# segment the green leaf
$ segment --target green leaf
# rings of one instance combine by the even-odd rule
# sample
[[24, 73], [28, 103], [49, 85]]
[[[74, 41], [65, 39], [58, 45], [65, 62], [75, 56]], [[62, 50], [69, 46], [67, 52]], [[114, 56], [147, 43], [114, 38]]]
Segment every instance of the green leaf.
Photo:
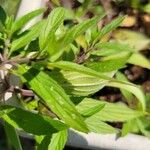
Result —
[[56, 41], [54, 37], [53, 36], [53, 40], [51, 40], [51, 42], [48, 47], [49, 54], [51, 55], [50, 60], [53, 62], [57, 60], [63, 53], [64, 52], [66, 47], [74, 41], [78, 36], [82, 34], [89, 28], [97, 24], [100, 19], [104, 17], [104, 15], [103, 15], [99, 17], [95, 17], [91, 19], [86, 20], [81, 23], [78, 24], [74, 26], [69, 30], [66, 33], [63, 38], [57, 41]]
[[97, 104], [105, 104], [105, 107], [102, 109], [97, 113], [96, 113], [92, 116], [90, 117], [92, 117], [96, 120], [106, 121], [113, 122], [124, 122], [132, 119], [135, 118], [142, 116], [144, 116], [144, 113], [141, 111], [132, 110], [122, 103], [115, 103], [115, 104], [102, 101], [98, 100], [97, 101], [93, 99], [89, 98], [85, 98], [84, 100], [89, 101], [93, 101], [93, 106], [95, 102], [95, 106]]
[[106, 26], [102, 28], [100, 32], [96, 37], [93, 43], [95, 44], [96, 42], [108, 33], [115, 29], [121, 24], [125, 17], [123, 16], [119, 16], [119, 17], [115, 19], [110, 23], [106, 25]]
[[140, 8], [145, 12], [148, 13], [150, 13], [150, 3], [147, 4]]
[[[124, 89], [120, 89], [121, 92], [126, 99], [130, 107], [132, 104], [131, 105], [132, 101], [133, 99], [134, 101], [134, 98], [131, 92], [128, 92], [128, 91]], [[120, 72], [117, 72], [116, 74], [116, 78], [121, 81], [127, 81], [128, 83], [128, 80], [124, 74]]]
[[0, 0], [0, 4], [4, 9], [9, 16], [15, 15], [13, 16], [17, 15], [16, 14], [21, 0]]
[[48, 17], [48, 18], [45, 23], [42, 29], [42, 31], [39, 37], [39, 41], [40, 49], [43, 50], [44, 50], [45, 46], [46, 48], [47, 43], [50, 39], [51, 37], [61, 24], [63, 23], [65, 14], [65, 9], [61, 7], [57, 7], [59, 8], [56, 8], [52, 11]]
[[108, 56], [120, 53], [126, 51], [131, 52], [134, 50], [126, 44], [121, 43], [117, 42], [108, 42], [104, 43], [99, 43], [95, 45], [95, 48], [99, 50], [92, 51], [90, 54], [98, 56]]
[[64, 147], [67, 140], [67, 130], [62, 130], [64, 131], [60, 131], [56, 133], [51, 136], [52, 135], [48, 136], [45, 136], [44, 138], [38, 147], [37, 150], [44, 150], [42, 149], [47, 150], [63, 150]]
[[118, 131], [116, 129], [104, 122], [98, 119], [97, 121], [97, 117], [94, 116], [94, 115], [90, 117], [85, 120], [86, 123], [91, 132], [99, 133], [102, 134], [111, 133], [115, 133]]
[[132, 128], [132, 123], [133, 122], [129, 121], [125, 123], [124, 123], [122, 128], [121, 135], [122, 136], [126, 136], [130, 131], [131, 126]]
[[87, 117], [91, 116], [100, 111], [105, 107], [105, 104], [99, 103], [95, 103], [95, 100], [89, 100], [85, 99], [81, 101], [76, 107], [77, 109], [80, 113], [81, 114], [86, 117]]
[[104, 75], [104, 74], [91, 69], [74, 63], [64, 61], [60, 61], [58, 62], [52, 63], [48, 63], [47, 67], [49, 68], [53, 67], [60, 68], [60, 69], [73, 71], [79, 72], [84, 74], [93, 76], [106, 81], [109, 81], [107, 85], [109, 86], [121, 88], [125, 89], [134, 94], [139, 100], [141, 104], [143, 110], [145, 111], [146, 106], [145, 101], [145, 97], [141, 89], [137, 86], [128, 82], [119, 81], [111, 78], [106, 75]]
[[3, 115], [8, 113], [14, 110], [16, 108], [12, 108], [14, 107], [7, 105], [3, 105], [5, 106], [0, 106], [0, 117], [4, 116]]
[[134, 53], [134, 55], [133, 53], [129, 59], [128, 58], [128, 63], [140, 66], [144, 68], [150, 69], [150, 60], [143, 55], [139, 53]]
[[14, 127], [9, 124], [6, 122], [5, 123], [4, 128], [9, 142], [15, 149], [16, 150], [23, 150], [20, 142], [19, 137]]
[[[81, 73], [72, 71], [63, 71], [63, 70], [59, 72], [57, 71], [53, 71], [48, 74], [61, 85], [69, 95], [86, 96], [94, 93], [98, 91], [104, 87], [108, 81], [106, 81], [102, 79]], [[108, 76], [112, 77], [114, 73], [107, 73]], [[57, 77], [56, 75], [57, 73]]]
[[130, 120], [124, 123], [122, 128], [121, 135], [121, 136], [125, 136], [130, 132], [131, 132], [135, 129], [137, 125], [136, 124], [136, 119], [131, 119], [133, 120]]
[[7, 17], [5, 12], [3, 8], [0, 6], [0, 22], [4, 25]]
[[102, 61], [90, 62], [86, 63], [86, 66], [94, 70], [101, 72], [109, 72], [121, 69], [121, 68], [125, 67], [125, 65], [130, 57], [131, 54], [128, 52], [124, 52], [126, 53], [120, 53], [119, 57], [116, 57], [118, 58]]
[[46, 150], [49, 150], [48, 147], [49, 149], [49, 145], [51, 141], [52, 135], [48, 135], [44, 136], [36, 136], [36, 140], [37, 146], [36, 145], [37, 149], [38, 150], [44, 150], [42, 149]]
[[38, 37], [40, 33], [41, 29], [43, 25], [43, 22], [42, 21], [36, 24], [37, 25], [32, 26], [26, 34], [19, 38], [13, 41], [11, 46], [10, 53], [11, 53], [17, 50], [18, 49], [23, 47], [30, 43], [30, 42]]
[[[13, 107], [11, 107], [15, 109], [11, 111], [6, 114], [5, 113], [2, 117], [4, 120], [15, 128], [20, 129], [22, 129], [27, 132], [32, 134], [39, 135], [45, 135], [53, 133], [58, 131], [63, 130], [67, 128], [67, 126], [59, 121], [51, 119], [51, 118], [44, 116], [42, 116], [38, 114], [18, 108]], [[1, 107], [3, 108], [3, 106], [0, 106]]]
[[7, 18], [5, 24], [5, 31], [6, 29], [9, 33], [10, 31], [10, 30], [14, 21], [14, 16], [7, 16]]
[[141, 107], [143, 110], [144, 112], [146, 109], [146, 103], [145, 96], [141, 88], [138, 86], [128, 82], [122, 82], [124, 83], [119, 82], [121, 83], [118, 82], [110, 81], [107, 86], [116, 87], [118, 88], [128, 90], [126, 91], [130, 92], [137, 97], [141, 105]]
[[62, 45], [65, 46], [63, 45], [68, 45], [70, 43], [76, 38], [80, 35], [82, 34], [88, 29], [92, 26], [96, 25], [99, 21], [100, 20], [105, 16], [104, 14], [99, 17], [97, 17], [91, 18], [93, 19], [89, 19], [85, 21], [84, 21], [81, 23], [71, 28], [66, 34], [63, 41]]
[[44, 12], [44, 9], [40, 9], [33, 11], [23, 16], [14, 22], [14, 23], [11, 30], [12, 33], [16, 32], [16, 31], [21, 29], [22, 28], [31, 20], [35, 17], [39, 15]]
[[137, 123], [139, 128], [142, 133], [143, 134], [148, 137], [150, 137], [150, 119], [145, 117], [140, 117], [142, 118], [137, 119]]
[[102, 73], [100, 73], [89, 68], [82, 65], [81, 65], [74, 63], [67, 61], [69, 62], [65, 61], [60, 61], [58, 62], [52, 63], [48, 63], [47, 67], [49, 68], [53, 67], [60, 68], [60, 69], [72, 71], [82, 73], [88, 75], [94, 76], [99, 78], [102, 79], [107, 80], [111, 80], [111, 78], [107, 76]]
[[144, 50], [148, 48], [150, 43], [150, 39], [146, 36], [143, 34], [142, 33], [129, 30], [125, 29], [118, 29], [120, 30], [116, 30], [113, 34], [114, 39], [117, 41], [121, 42], [125, 44], [127, 44], [131, 47], [137, 52], [137, 51]]
[[28, 70], [21, 66], [20, 65], [18, 72], [19, 73], [21, 74], [23, 79], [27, 81], [27, 85], [41, 98], [45, 101], [52, 111], [69, 125], [69, 126], [74, 128], [80, 131], [87, 132], [88, 130], [85, 123], [84, 123], [83, 119], [76, 109], [75, 108], [74, 104], [70, 101], [69, 96], [65, 94], [64, 90], [60, 87], [58, 83], [54, 80], [47, 74], [41, 71], [35, 70], [37, 69], [32, 68]]

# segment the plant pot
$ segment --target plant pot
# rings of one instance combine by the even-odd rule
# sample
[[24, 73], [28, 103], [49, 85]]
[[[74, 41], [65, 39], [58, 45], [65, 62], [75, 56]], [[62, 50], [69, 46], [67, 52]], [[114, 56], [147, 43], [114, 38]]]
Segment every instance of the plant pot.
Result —
[[[102, 149], [109, 149], [128, 150], [148, 150], [150, 146], [150, 139], [143, 136], [136, 135], [132, 134], [128, 134], [127, 136], [117, 139], [117, 135], [115, 134], [105, 134], [105, 135], [93, 133], [86, 134], [78, 132], [71, 130], [69, 130], [69, 134], [68, 138], [67, 145], [75, 147], [78, 147], [86, 149], [97, 149], [95, 150]], [[19, 10], [18, 9], [17, 17], [19, 17], [33, 10], [40, 8], [44, 6], [45, 1], [41, 0], [31, 0], [33, 1], [27, 0], [22, 0]], [[31, 22], [25, 27], [27, 28], [34, 22], [41, 18], [37, 18]], [[7, 95], [6, 96], [7, 98]]]

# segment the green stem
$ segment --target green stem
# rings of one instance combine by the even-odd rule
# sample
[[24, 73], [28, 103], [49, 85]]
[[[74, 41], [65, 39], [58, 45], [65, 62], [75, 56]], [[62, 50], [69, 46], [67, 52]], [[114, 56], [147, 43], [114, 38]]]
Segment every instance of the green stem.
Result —
[[10, 43], [10, 39], [6, 39], [4, 42], [4, 51], [3, 56], [4, 60], [7, 60], [8, 56], [9, 48]]

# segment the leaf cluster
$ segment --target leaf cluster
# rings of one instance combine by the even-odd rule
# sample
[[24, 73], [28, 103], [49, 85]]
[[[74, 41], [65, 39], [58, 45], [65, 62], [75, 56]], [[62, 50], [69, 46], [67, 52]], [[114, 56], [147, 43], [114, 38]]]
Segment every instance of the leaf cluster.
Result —
[[[1, 78], [3, 85], [7, 85], [6, 89], [0, 92], [1, 98], [5, 103], [1, 101], [0, 110], [1, 119], [5, 122], [5, 127], [6, 133], [11, 142], [13, 147], [17, 150], [22, 149], [18, 136], [18, 132], [25, 132], [34, 135], [37, 142], [37, 150], [45, 149], [54, 150], [62, 150], [67, 140], [67, 130], [70, 129], [86, 133], [92, 132], [99, 133], [117, 133], [122, 132], [122, 136], [130, 130], [126, 124], [122, 131], [108, 124], [108, 122], [128, 122], [135, 120], [137, 124], [142, 126], [142, 117], [148, 114], [146, 106], [146, 99], [141, 87], [131, 83], [126, 80], [119, 70], [126, 67], [127, 63], [135, 63], [136, 59], [142, 57], [132, 46], [118, 41], [102, 42], [102, 38], [118, 27], [125, 17], [120, 16], [101, 29], [98, 28], [97, 23], [105, 16], [104, 14], [90, 19], [84, 20], [77, 24], [71, 27], [65, 24], [66, 14], [67, 10], [61, 7], [55, 8], [46, 19], [41, 20], [29, 28], [24, 30], [25, 25], [33, 18], [43, 13], [44, 9], [36, 10], [16, 20], [12, 17], [6, 15], [5, 11], [0, 6], [0, 71], [5, 75]], [[128, 105], [121, 103], [113, 104], [99, 100], [94, 99], [93, 95], [106, 86], [115, 87], [119, 88], [127, 101]], [[6, 96], [9, 89], [14, 97], [10, 103]], [[137, 103], [131, 108], [131, 98], [134, 98]], [[147, 60], [143, 57], [145, 61], [145, 67], [149, 67]]]

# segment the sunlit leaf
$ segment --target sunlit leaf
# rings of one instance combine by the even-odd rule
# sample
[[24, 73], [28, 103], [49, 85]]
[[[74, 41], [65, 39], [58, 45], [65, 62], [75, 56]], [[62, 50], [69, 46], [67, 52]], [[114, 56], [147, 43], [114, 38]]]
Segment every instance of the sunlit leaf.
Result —
[[150, 13], [150, 4], [149, 3], [145, 5], [141, 8], [144, 12], [149, 13]]
[[140, 88], [140, 87], [137, 86], [128, 82], [119, 81], [111, 78], [106, 75], [105, 75], [102, 73], [96, 71], [92, 69], [86, 67], [82, 65], [80, 65], [73, 63], [64, 61], [61, 61], [53, 63], [48, 63], [47, 67], [50, 68], [52, 67], [61, 68], [59, 69], [74, 71], [89, 75], [96, 77], [100, 79], [102, 79], [106, 81], [109, 81], [107, 85], [110, 86], [120, 88], [126, 89], [127, 90], [136, 96], [140, 102], [143, 110], [145, 110], [146, 106], [145, 102], [145, 98], [144, 94]]
[[[130, 104], [133, 102], [131, 101], [135, 99], [134, 98], [131, 92], [128, 91], [124, 89], [120, 89], [121, 92], [126, 99], [129, 105], [130, 107], [131, 105]], [[116, 78], [121, 81], [127, 81], [128, 83], [128, 80], [124, 74], [120, 72], [117, 72], [116, 74]]]
[[13, 33], [17, 31], [18, 30], [19, 30], [27, 24], [30, 20], [44, 12], [44, 9], [40, 9], [33, 11], [23, 16], [15, 21], [12, 27], [11, 32]]
[[135, 51], [138, 51], [143, 50], [147, 48], [148, 48], [148, 47], [150, 43], [150, 39], [143, 34], [142, 33], [129, 30], [125, 29], [118, 29], [120, 30], [116, 30], [113, 34], [114, 39], [118, 41], [129, 45], [134, 48]]
[[51, 37], [58, 28], [62, 23], [64, 20], [65, 13], [65, 9], [61, 7], [59, 7], [55, 9], [51, 12], [42, 28], [42, 31], [39, 37], [39, 43], [41, 50], [44, 50], [45, 46], [46, 47], [48, 40], [50, 40]]
[[136, 119], [131, 119], [133, 120], [130, 120], [124, 123], [122, 128], [121, 135], [121, 136], [125, 136], [129, 133], [131, 132], [135, 132], [135, 131], [137, 128], [137, 124]]
[[[96, 77], [92, 76], [77, 72], [73, 71], [64, 71], [56, 72], [54, 71], [49, 73], [51, 77], [57, 81], [65, 90], [68, 94], [69, 95], [86, 96], [94, 93], [98, 91], [104, 87], [108, 81], [103, 80]], [[112, 77], [114, 73], [107, 73], [108, 76]], [[57, 77], [56, 75], [57, 73]]]
[[103, 122], [99, 119], [96, 118], [98, 117], [95, 117], [97, 113], [101, 112], [102, 108], [103, 110], [105, 106], [105, 103], [100, 103], [97, 101], [93, 99], [84, 99], [77, 105], [76, 106], [77, 110], [84, 116], [86, 117], [85, 123], [86, 122], [88, 127], [90, 130], [91, 131], [97, 133], [113, 133], [117, 131], [111, 126]]
[[113, 20], [113, 21], [102, 28], [96, 37], [93, 43], [95, 44], [96, 42], [97, 41], [103, 37], [105, 35], [115, 29], [121, 24], [125, 17], [123, 16], [119, 16], [119, 17]]
[[43, 22], [42, 21], [38, 23], [30, 28], [26, 34], [19, 38], [13, 41], [11, 47], [10, 52], [13, 52], [18, 49], [25, 46], [31, 42], [33, 40], [39, 36], [41, 29], [42, 25], [43, 27]]
[[77, 109], [82, 115], [87, 117], [91, 116], [100, 111], [105, 107], [105, 104], [103, 103], [104, 104], [100, 103], [95, 103], [95, 100], [94, 100], [85, 99], [81, 101], [76, 107]]
[[125, 67], [125, 65], [130, 57], [131, 53], [130, 55], [130, 52], [126, 52], [124, 53], [120, 53], [120, 55], [116, 58], [103, 61], [98, 61], [85, 63], [87, 64], [85, 65], [92, 69], [100, 72], [110, 72], [116, 70], [118, 70]]
[[9, 16], [14, 15], [15, 16], [17, 12], [18, 8], [20, 4], [21, 0], [0, 0], [0, 4], [4, 9]]
[[91, 132], [99, 133], [102, 134], [115, 133], [118, 131], [116, 129], [104, 122], [100, 120], [97, 120], [97, 118], [98, 117], [92, 116], [88, 118], [84, 121], [86, 122], [88, 127]]
[[[97, 25], [98, 21], [104, 17], [104, 15], [100, 15], [102, 16], [95, 17], [91, 19], [86, 20], [74, 26], [69, 30], [66, 33], [63, 38], [59, 41], [60, 40], [56, 41], [54, 38], [54, 35], [52, 40], [48, 47], [49, 54], [51, 54], [50, 60], [53, 62], [59, 58], [63, 53], [64, 52], [64, 48], [65, 48], [75, 40], [78, 36], [82, 34], [89, 28], [95, 25]], [[55, 46], [56, 45], [58, 46]]]
[[107, 56], [117, 54], [125, 51], [129, 52], [133, 52], [133, 49], [126, 44], [121, 43], [117, 42], [113, 41], [115, 42], [110, 42], [100, 43], [96, 44], [95, 47], [97, 50], [92, 51], [90, 54], [98, 56]]
[[129, 59], [128, 58], [128, 63], [140, 66], [144, 68], [150, 69], [150, 60], [143, 55], [139, 53], [134, 53], [134, 55], [133, 53]]
[[47, 67], [49, 68], [54, 67], [59, 68], [65, 70], [73, 71], [81, 73], [88, 75], [94, 76], [99, 78], [102, 79], [106, 80], [110, 80], [111, 78], [103, 74], [89, 68], [82, 65], [77, 64], [75, 63], [64, 61], [60, 61], [58, 62], [52, 63], [48, 63]]
[[27, 70], [24, 67], [20, 66], [18, 72], [19, 73], [22, 75], [23, 80], [27, 81], [27, 85], [41, 98], [45, 101], [52, 111], [68, 124], [69, 126], [74, 128], [80, 131], [86, 132], [88, 131], [86, 125], [83, 120], [83, 119], [75, 108], [74, 104], [70, 101], [69, 96], [65, 94], [64, 90], [60, 87], [58, 83], [54, 80], [47, 74], [34, 68]]
[[98, 104], [105, 104], [104, 108], [102, 109], [97, 113], [96, 113], [92, 116], [90, 117], [94, 117], [95, 120], [107, 121], [112, 122], [124, 122], [132, 119], [135, 118], [142, 116], [144, 116], [144, 113], [141, 111], [132, 110], [122, 103], [115, 103], [115, 104], [102, 101], [95, 100], [90, 98], [85, 98], [86, 101], [93, 101], [93, 103]]
[[92, 26], [96, 25], [100, 19], [101, 19], [105, 16], [103, 14], [102, 16], [98, 17], [100, 16], [96, 17], [92, 18], [93, 19], [89, 19], [85, 21], [84, 21], [81, 23], [73, 27], [67, 32], [63, 41], [62, 45], [66, 45], [70, 43], [76, 38], [83, 33], [89, 28]]
[[60, 131], [51, 135], [48, 135], [44, 137], [37, 149], [38, 150], [42, 150], [44, 149], [47, 150], [45, 149], [50, 150], [62, 150], [64, 147], [67, 140], [67, 130], [62, 130], [64, 131]]
[[118, 82], [110, 81], [108, 84], [108, 86], [115, 87], [122, 89], [124, 89], [128, 91], [129, 92], [130, 92], [137, 97], [141, 105], [141, 110], [142, 108], [144, 112], [146, 108], [146, 103], [145, 96], [141, 88], [136, 85], [133, 84], [128, 82], [121, 83], [120, 81], [120, 83]]

